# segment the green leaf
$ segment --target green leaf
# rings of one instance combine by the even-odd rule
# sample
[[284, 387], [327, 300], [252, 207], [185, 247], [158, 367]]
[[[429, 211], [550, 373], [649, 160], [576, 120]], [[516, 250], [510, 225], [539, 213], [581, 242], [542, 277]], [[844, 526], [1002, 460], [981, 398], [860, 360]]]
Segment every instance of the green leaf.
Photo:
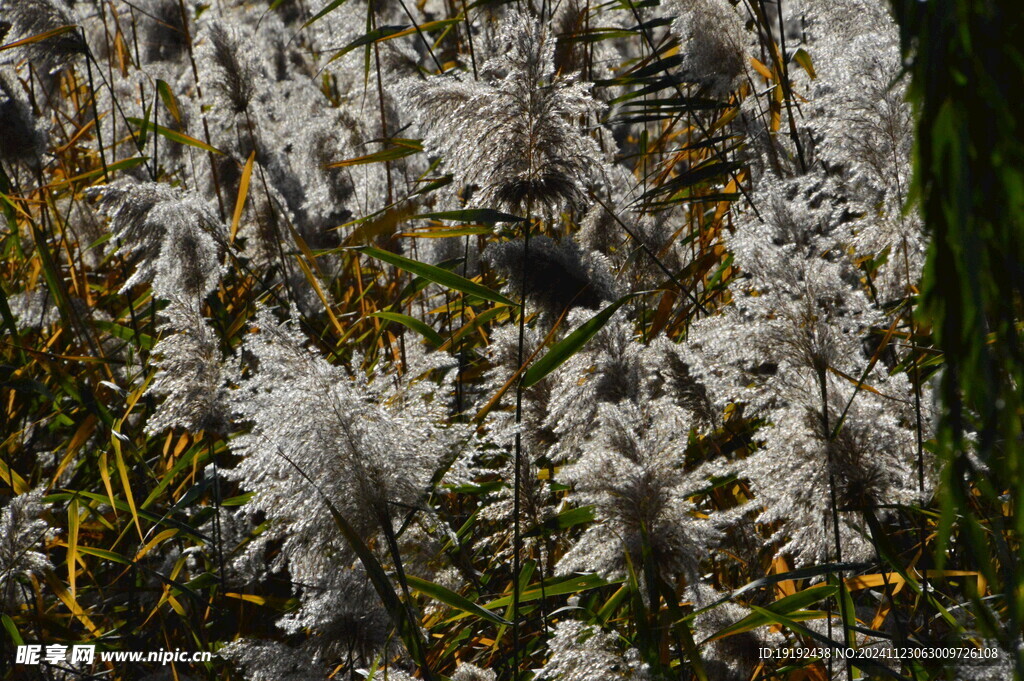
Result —
[[327, 64], [334, 62], [353, 50], [361, 46], [368, 45], [385, 39], [401, 32], [410, 27], [403, 25], [386, 25], [375, 29], [354, 40], [343, 47], [328, 60]]
[[462, 236], [479, 235], [487, 234], [491, 233], [491, 228], [479, 225], [466, 225], [461, 227], [456, 227], [448, 229], [426, 229], [414, 230], [401, 234], [404, 236], [415, 238], [445, 238]]
[[594, 506], [582, 506], [584, 507], [574, 508], [563, 512], [538, 524], [523, 534], [524, 537], [529, 537], [540, 536], [558, 530], [593, 521], [594, 517]]
[[374, 153], [330, 163], [324, 167], [329, 168], [334, 168], [390, 161], [406, 157], [422, 150], [422, 140], [394, 138], [390, 140], [393, 145]]
[[179, 104], [169, 85], [165, 81], [158, 79], [156, 82], [158, 92], [165, 106], [176, 122], [181, 123], [181, 116]]
[[[821, 584], [801, 591], [778, 600], [763, 609], [765, 613], [787, 615], [796, 611], [801, 610], [812, 604], [833, 596], [838, 589], [835, 585]], [[710, 636], [704, 643], [742, 633], [763, 626], [779, 622], [767, 615], [755, 612]]]
[[353, 249], [361, 253], [393, 265], [401, 269], [443, 286], [490, 301], [515, 307], [516, 303], [484, 286], [473, 282], [449, 271], [370, 246], [360, 246]]
[[341, 514], [323, 492], [318, 489], [322, 499], [327, 506], [339, 531], [359, 558], [385, 608], [389, 613], [412, 659], [423, 669], [429, 669], [427, 661], [425, 645], [419, 628], [408, 607], [402, 603], [383, 567], [356, 531]]
[[219, 504], [223, 507], [227, 507], [240, 506], [244, 505], [250, 501], [255, 494], [252, 492], [248, 492], [243, 494], [223, 499]]
[[[302, 28], [306, 28], [321, 18], [346, 2], [348, 0], [333, 0], [305, 23]], [[279, 3], [284, 0], [275, 0], [275, 4], [270, 8], [274, 10]]]
[[432, 328], [424, 322], [413, 317], [404, 314], [393, 312], [386, 311], [371, 313], [370, 317], [376, 317], [401, 324], [421, 334], [435, 347], [440, 346], [444, 341], [442, 337]]
[[605, 626], [614, 613], [628, 600], [630, 593], [628, 587], [624, 585], [617, 590], [601, 607], [596, 614], [598, 622]]
[[99, 320], [94, 322], [95, 326], [101, 330], [105, 331], [115, 337], [135, 344], [142, 349], [149, 350], [153, 348], [155, 341], [153, 337], [140, 332], [137, 334], [130, 328], [115, 323]]
[[2, 614], [0, 617], [0, 622], [2, 622], [4, 628], [7, 632], [14, 644], [20, 646], [25, 644], [13, 620], [6, 614]]
[[413, 589], [444, 603], [469, 615], [474, 615], [499, 625], [510, 625], [510, 622], [460, 595], [432, 582], [409, 575], [407, 579], [409, 584]]
[[109, 561], [127, 565], [133, 565], [133, 561], [113, 551], [92, 547], [77, 545], [76, 551], [83, 554], [90, 555]]
[[524, 218], [519, 217], [491, 209], [466, 209], [460, 210], [426, 213], [413, 216], [412, 218], [456, 221], [466, 223], [483, 223], [492, 224], [498, 222], [526, 222]]
[[630, 294], [619, 299], [607, 307], [575, 330], [565, 338], [557, 343], [540, 359], [531, 366], [525, 373], [522, 380], [524, 388], [531, 387], [540, 381], [579, 351], [607, 322], [624, 303], [637, 294]]
[[816, 73], [810, 56], [805, 49], [801, 48], [796, 51], [792, 59], [805, 70], [812, 79], [816, 79]]
[[186, 134], [181, 132], [174, 131], [146, 120], [133, 117], [127, 117], [128, 122], [139, 127], [140, 133], [145, 133], [149, 130], [152, 130], [158, 134], [172, 141], [183, 144], [199, 148], [209, 152], [223, 155], [224, 152], [209, 145]]
[[[594, 589], [614, 584], [622, 583], [624, 579], [607, 580], [595, 574], [587, 574], [552, 578], [544, 581], [544, 585], [536, 584], [520, 592], [519, 602], [522, 603], [554, 596], [572, 594]], [[487, 603], [483, 607], [489, 610], [510, 606], [513, 596], [507, 595]], [[448, 623], [469, 616], [465, 614], [448, 619]]]

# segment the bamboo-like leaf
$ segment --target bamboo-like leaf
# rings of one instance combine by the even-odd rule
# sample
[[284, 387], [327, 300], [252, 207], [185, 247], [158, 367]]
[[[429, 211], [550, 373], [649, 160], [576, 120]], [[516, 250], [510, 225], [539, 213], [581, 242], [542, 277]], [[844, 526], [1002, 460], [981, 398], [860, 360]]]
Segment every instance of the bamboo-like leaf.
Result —
[[810, 55], [804, 48], [799, 48], [793, 56], [792, 59], [804, 69], [813, 80], [817, 77]]
[[358, 47], [369, 45], [376, 42], [381, 41], [401, 33], [410, 27], [406, 25], [386, 25], [372, 30], [349, 43], [336, 53], [328, 60], [327, 64], [334, 62]]
[[95, 556], [104, 560], [131, 566], [133, 563], [130, 559], [116, 552], [95, 547], [83, 546], [78, 546], [77, 551], [83, 554]]
[[372, 313], [368, 316], [381, 318], [401, 324], [421, 334], [436, 348], [443, 344], [444, 340], [437, 332], [424, 322], [411, 316], [399, 313], [386, 311]]
[[774, 80], [774, 75], [764, 64], [754, 57], [750, 57], [749, 60], [754, 69], [758, 73], [768, 81]]
[[607, 322], [622, 305], [636, 294], [631, 294], [621, 298], [610, 305], [579, 327], [566, 337], [550, 348], [548, 352], [529, 368], [522, 377], [523, 387], [531, 387], [540, 381], [579, 351]]
[[[312, 24], [317, 21], [330, 12], [344, 4], [348, 0], [333, 0], [329, 3], [303, 25], [303, 30]], [[279, 5], [285, 1], [283, 0], [276, 0], [271, 6], [271, 10], [276, 8]]]
[[421, 219], [448, 220], [466, 223], [480, 223], [491, 224], [499, 222], [525, 222], [526, 219], [491, 209], [465, 209], [459, 210], [426, 213], [413, 216], [415, 218]]
[[[625, 579], [608, 580], [596, 574], [587, 574], [583, 575], [573, 575], [566, 577], [555, 577], [544, 581], [543, 588], [539, 584], [523, 589], [519, 597], [519, 602], [522, 603], [549, 597], [577, 593], [616, 584], [621, 584]], [[508, 595], [487, 603], [481, 607], [491, 610], [509, 606], [512, 602], [512, 596]], [[469, 616], [465, 613], [449, 619], [447, 623]]]
[[105, 169], [102, 167], [98, 167], [92, 170], [59, 182], [52, 183], [46, 186], [52, 189], [59, 188], [80, 181], [89, 180], [105, 174], [108, 176], [116, 171], [129, 169], [142, 164], [149, 160], [151, 157], [143, 156], [135, 156], [108, 164]]
[[538, 524], [524, 533], [523, 537], [541, 536], [548, 533], [581, 524], [594, 521], [594, 506], [582, 506], [584, 507], [574, 508], [563, 512]]
[[0, 621], [14, 644], [19, 646], [24, 645], [24, 641], [21, 636], [13, 620], [6, 614], [0, 614]]
[[407, 579], [409, 584], [413, 589], [444, 603], [469, 615], [473, 615], [499, 625], [510, 625], [510, 622], [460, 595], [432, 582], [409, 575]]
[[111, 435], [111, 442], [113, 446], [115, 454], [115, 463], [124, 491], [127, 503], [140, 538], [144, 539], [144, 534], [142, 530], [138, 512], [136, 508], [130, 483], [127, 468], [125, 465], [121, 450], [121, 444], [116, 433]]
[[428, 264], [406, 258], [393, 253], [369, 246], [354, 247], [354, 250], [393, 265], [401, 269], [451, 289], [455, 290], [493, 302], [509, 305], [516, 305], [514, 302], [490, 289], [451, 272]]
[[373, 153], [327, 164], [324, 168], [335, 168], [390, 161], [399, 159], [422, 151], [422, 143], [418, 140], [394, 138], [390, 140], [391, 146]]
[[57, 576], [52, 571], [48, 570], [44, 574], [46, 582], [55, 595], [61, 600], [68, 609], [85, 627], [94, 637], [99, 638], [102, 636], [102, 632], [81, 607], [75, 598], [71, 595]]
[[401, 236], [413, 238], [445, 238], [463, 236], [488, 234], [491, 233], [491, 228], [485, 226], [475, 225], [466, 225], [466, 226], [443, 229], [424, 229], [401, 233]]
[[0, 458], [0, 480], [2, 480], [17, 494], [22, 494], [29, 491], [29, 485], [17, 472], [10, 468], [4, 459]]
[[[833, 596], [837, 590], [835, 585], [820, 584], [775, 601], [764, 609], [768, 612], [778, 614], [788, 615], [796, 611], [806, 609], [807, 606]], [[753, 613], [739, 621], [717, 632], [701, 643], [717, 640], [748, 631], [763, 626], [776, 622], [762, 614]]]
[[92, 323], [99, 329], [108, 333], [117, 338], [134, 343], [138, 347], [145, 350], [152, 350], [156, 341], [152, 336], [140, 332], [136, 334], [132, 329], [115, 323], [101, 320], [97, 320]]
[[139, 549], [135, 556], [135, 560], [138, 560], [145, 556], [151, 550], [164, 541], [175, 536], [180, 532], [175, 528], [170, 528], [160, 532]]
[[165, 81], [158, 79], [156, 82], [158, 92], [160, 97], [168, 111], [177, 123], [181, 123], [181, 117], [180, 108], [177, 99], [171, 90], [169, 85]]
[[27, 37], [17, 41], [0, 46], [0, 52], [22, 46], [44, 41], [50, 38], [76, 30], [76, 26], [68, 25], [58, 27], [39, 34]]
[[[64, 492], [46, 495], [43, 500], [47, 503], [59, 503], [63, 501], [70, 501], [75, 495], [103, 504], [110, 504], [117, 509], [126, 512], [131, 512], [131, 507], [123, 500], [116, 497], [112, 498], [94, 493], [80, 490], [74, 493]], [[168, 517], [163, 517], [142, 509], [138, 509], [138, 516], [156, 524], [163, 524], [177, 529], [181, 532], [187, 534], [205, 542], [212, 542], [212, 538], [183, 523]]]
[[184, 133], [172, 130], [148, 121], [134, 117], [127, 117], [127, 121], [138, 127], [141, 133], [151, 130], [168, 139], [175, 142], [195, 147], [216, 154], [224, 155], [224, 152]]
[[256, 153], [254, 149], [250, 154], [246, 162], [241, 176], [237, 198], [230, 228], [229, 242], [233, 244], [235, 239], [246, 200], [254, 161]]
[[106, 451], [101, 451], [98, 458], [98, 468], [104, 488], [107, 493], [110, 504], [114, 511], [115, 517], [117, 513], [117, 506], [114, 495], [109, 470], [109, 463]]
[[380, 39], [381, 40], [387, 40], [399, 38], [419, 32], [424, 32], [440, 28], [446, 28], [462, 22], [462, 18], [454, 18], [452, 19], [443, 19], [425, 22], [416, 26], [411, 26]]
[[68, 582], [72, 600], [76, 598], [77, 548], [78, 550], [78, 535], [80, 518], [78, 498], [74, 498], [68, 506], [68, 526], [67, 555], [66, 560], [68, 571]]

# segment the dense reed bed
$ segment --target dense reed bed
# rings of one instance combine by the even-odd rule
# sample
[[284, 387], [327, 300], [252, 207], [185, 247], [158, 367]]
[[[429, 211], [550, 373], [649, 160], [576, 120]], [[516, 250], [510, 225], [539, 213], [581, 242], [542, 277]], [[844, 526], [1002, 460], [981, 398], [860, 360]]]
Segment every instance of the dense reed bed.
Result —
[[[414, 679], [466, 681], [1005, 679], [1024, 672], [1020, 424], [1023, 152], [1012, 98], [1024, 61], [1012, 42], [1021, 14], [1008, 3], [769, 0], [556, 1], [250, 0], [0, 0], [0, 272], [0, 590], [3, 679]], [[176, 650], [214, 654], [203, 662], [26, 661], [25, 645], [95, 645], [98, 652]]]

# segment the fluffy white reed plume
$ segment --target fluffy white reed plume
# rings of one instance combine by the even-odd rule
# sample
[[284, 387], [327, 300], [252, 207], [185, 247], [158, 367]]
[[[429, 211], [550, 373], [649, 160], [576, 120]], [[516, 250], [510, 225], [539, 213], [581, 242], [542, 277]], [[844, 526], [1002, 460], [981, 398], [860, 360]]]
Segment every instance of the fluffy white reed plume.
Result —
[[[628, 405], [639, 408], [656, 401], [663, 401], [667, 408], [679, 409], [678, 417], [694, 427], [711, 425], [715, 416], [704, 387], [691, 374], [684, 347], [662, 336], [644, 346], [635, 322], [629, 319], [625, 309], [620, 309], [590, 341], [555, 373], [551, 388], [547, 419], [543, 426], [554, 435], [554, 441], [547, 453], [548, 458], [556, 462], [575, 461], [593, 436], [601, 405]], [[590, 315], [575, 313], [568, 320], [569, 328], [579, 327]]]
[[218, 654], [231, 662], [243, 671], [248, 681], [307, 681], [318, 676], [318, 659], [302, 648], [292, 647], [278, 641], [249, 639], [242, 638], [228, 643], [219, 650]]
[[[863, 514], [883, 505], [920, 501], [912, 388], [904, 375], [890, 376], [881, 361], [872, 362], [864, 341], [871, 333], [884, 333], [888, 320], [869, 298], [841, 237], [845, 234], [826, 193], [815, 191], [829, 185], [813, 178], [801, 178], [788, 184], [764, 181], [756, 195], [765, 221], [745, 220], [728, 242], [737, 263], [748, 275], [732, 284], [734, 303], [721, 314], [694, 325], [688, 344], [700, 356], [699, 377], [708, 385], [720, 409], [731, 403], [744, 404], [744, 415], [765, 420], [755, 437], [762, 447], [746, 461], [744, 472], [765, 510], [759, 520], [776, 528], [772, 540], [801, 565], [836, 557], [832, 512], [839, 510], [841, 557], [854, 560], [872, 558], [870, 543], [863, 538]], [[926, 488], [932, 477], [929, 463], [924, 460]], [[923, 427], [927, 438], [930, 418], [925, 412]], [[856, 388], [862, 376], [867, 387]]]
[[560, 561], [557, 568], [560, 573], [595, 570], [602, 574], [617, 576], [625, 574], [628, 563], [641, 566], [648, 551], [657, 570], [669, 581], [681, 574], [689, 580], [696, 579], [701, 561], [722, 538], [718, 520], [702, 517], [689, 497], [705, 484], [699, 477], [687, 474], [683, 465], [690, 426], [687, 412], [661, 401], [638, 406], [628, 402], [600, 405], [593, 434], [582, 447], [583, 452], [579, 460], [560, 469], [559, 481], [572, 485], [569, 501], [594, 507], [597, 520], [577, 541], [575, 545]]
[[[742, 620], [752, 613], [750, 609], [729, 600], [725, 600], [699, 614], [694, 619], [694, 640], [700, 647], [702, 662], [709, 677], [721, 681], [749, 681], [762, 662], [758, 652], [758, 648], [778, 646], [786, 641], [782, 634], [771, 631], [767, 625], [708, 642], [710, 637]], [[726, 597], [706, 584], [698, 583], [687, 588], [687, 597], [696, 611], [707, 608]]]
[[180, 428], [192, 433], [208, 430], [221, 431], [226, 424], [228, 401], [223, 360], [218, 338], [203, 317], [195, 301], [175, 299], [163, 312], [167, 319], [162, 328], [165, 334], [155, 346], [152, 352], [159, 357], [154, 363], [158, 370], [148, 393], [165, 399], [146, 422], [146, 431], [153, 435], [169, 428]]
[[243, 114], [249, 110], [260, 84], [266, 77], [255, 51], [246, 48], [245, 44], [247, 36], [229, 23], [219, 22], [210, 25], [204, 35], [205, 41], [198, 51], [204, 68], [203, 79], [211, 88], [216, 97], [215, 101], [219, 107], [226, 107], [235, 114]]
[[726, 97], [746, 79], [754, 36], [746, 29], [740, 6], [726, 0], [689, 0], [673, 4], [678, 16], [671, 28], [680, 37], [683, 59], [683, 69], [689, 78], [705, 86], [710, 94], [717, 97]]
[[558, 623], [549, 644], [550, 657], [535, 678], [553, 681], [646, 681], [651, 678], [648, 665], [641, 660], [638, 651], [631, 647], [623, 649], [621, 636], [574, 620], [565, 620]]
[[883, 301], [907, 295], [920, 278], [927, 244], [923, 222], [917, 209], [907, 210], [911, 182], [914, 127], [912, 107], [906, 99], [908, 80], [904, 75], [899, 29], [884, 3], [861, 0], [841, 0], [818, 7], [808, 17], [809, 48], [820, 67], [811, 91], [812, 98], [805, 124], [813, 132], [816, 156], [841, 183], [841, 192], [848, 202], [847, 210], [860, 216], [849, 225], [855, 235], [853, 242], [860, 254], [875, 257], [881, 263], [872, 281]]
[[555, 73], [553, 59], [555, 43], [546, 26], [530, 14], [511, 11], [504, 20], [500, 42], [508, 48], [482, 65], [479, 82], [454, 73], [406, 83], [405, 89], [418, 112], [417, 121], [426, 134], [427, 151], [443, 158], [459, 185], [477, 185], [481, 189], [472, 200], [478, 205], [518, 210], [579, 204], [584, 199], [588, 185], [602, 172], [602, 154], [593, 138], [587, 134], [587, 122], [600, 108], [587, 92], [587, 87]]
[[134, 262], [135, 270], [119, 291], [123, 293], [141, 282], [149, 282], [156, 297], [164, 299], [181, 298], [200, 300], [217, 287], [223, 269], [219, 259], [221, 244], [226, 241], [226, 230], [203, 200], [162, 183], [122, 180], [87, 190], [88, 195], [102, 195], [101, 205], [111, 218], [110, 229], [115, 239], [120, 241], [121, 251]]
[[[225, 474], [255, 493], [245, 512], [263, 514], [271, 525], [247, 551], [259, 558], [269, 542], [281, 542], [270, 570], [286, 569], [300, 587], [302, 606], [278, 623], [288, 631], [313, 631], [322, 649], [337, 654], [349, 644], [368, 658], [388, 643], [389, 621], [359, 562], [339, 532], [323, 499], [328, 498], [363, 540], [379, 548], [382, 562], [393, 562], [386, 552], [401, 519], [420, 506], [433, 474], [456, 445], [458, 431], [439, 426], [445, 414], [445, 401], [431, 398], [438, 385], [426, 380], [415, 382], [380, 373], [374, 381], [329, 363], [315, 351], [304, 347], [304, 336], [288, 324], [279, 324], [270, 310], [261, 310], [256, 319], [257, 332], [248, 336], [242, 349], [251, 366], [232, 399], [237, 418], [252, 429], [231, 441], [232, 449], [243, 461]], [[405, 376], [416, 377], [431, 369], [429, 365]]]
[[42, 501], [43, 489], [37, 489], [13, 497], [0, 512], [0, 602], [6, 610], [21, 602], [21, 594], [17, 589], [17, 581], [19, 577], [38, 574], [53, 567], [47, 557], [35, 548], [48, 532], [49, 524], [40, 517], [44, 509]]

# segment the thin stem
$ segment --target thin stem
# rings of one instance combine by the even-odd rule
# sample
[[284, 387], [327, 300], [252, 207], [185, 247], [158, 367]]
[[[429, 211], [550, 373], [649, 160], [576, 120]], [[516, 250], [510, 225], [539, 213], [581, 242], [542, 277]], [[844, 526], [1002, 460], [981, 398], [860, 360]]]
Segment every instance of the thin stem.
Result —
[[[829, 474], [829, 487], [831, 511], [835, 550], [835, 563], [842, 564], [842, 547], [839, 522], [839, 516], [835, 475], [835, 467], [832, 454], [832, 439], [829, 424], [828, 390], [827, 385], [827, 367], [821, 366], [818, 371], [818, 376], [822, 405], [822, 420]], [[835, 571], [839, 587], [838, 597], [840, 614], [844, 633], [844, 644], [850, 645], [850, 633], [847, 624], [847, 616], [845, 600], [843, 596], [843, 572], [840, 568]], [[845, 661], [847, 680], [852, 681], [852, 669], [851, 662], [847, 657]], [[829, 635], [831, 641], [831, 612], [828, 617], [829, 627]]]
[[466, 27], [467, 38], [474, 80], [478, 80], [478, 73], [472, 34], [472, 26], [469, 17], [469, 12], [465, 0], [461, 0], [463, 10], [463, 14]]
[[83, 42], [86, 46], [86, 57], [85, 59], [90, 90], [90, 99], [91, 107], [95, 123], [98, 150], [103, 170], [104, 181], [109, 182], [108, 168], [105, 156], [102, 134], [102, 128], [98, 113], [96, 98], [96, 89], [94, 83], [91, 64], [91, 52], [86, 41], [84, 29], [81, 29], [81, 37]]
[[[513, 492], [513, 598], [512, 602], [513, 652], [513, 681], [519, 681], [519, 655], [520, 640], [519, 621], [519, 601], [520, 595], [519, 578], [521, 567], [522, 538], [520, 525], [521, 505], [520, 493], [521, 489], [522, 446], [522, 432], [521, 434], [523, 388], [522, 377], [517, 381], [515, 423], [516, 423]], [[520, 307], [518, 339], [517, 369], [521, 368], [524, 360], [527, 270], [528, 266], [531, 225], [530, 214], [532, 209], [528, 208], [527, 212], [528, 218], [525, 224], [523, 264], [520, 297]]]
[[225, 569], [224, 565], [222, 533], [220, 517], [221, 501], [220, 478], [217, 459], [217, 453], [211, 441], [208, 445], [214, 476], [213, 492], [214, 496], [214, 534], [216, 554], [218, 563], [219, 577], [221, 590], [225, 591]]
[[[203, 98], [197, 64], [195, 59], [191, 33], [186, 10], [184, 0], [178, 0], [179, 12], [181, 17], [184, 34], [196, 91], [196, 97], [201, 105]], [[213, 151], [209, 151], [208, 155], [215, 192], [217, 197], [219, 216], [222, 222], [226, 219], [226, 212], [220, 182], [216, 159]], [[200, 111], [203, 127], [205, 144], [212, 146], [208, 120], [205, 109], [200, 105]]]

